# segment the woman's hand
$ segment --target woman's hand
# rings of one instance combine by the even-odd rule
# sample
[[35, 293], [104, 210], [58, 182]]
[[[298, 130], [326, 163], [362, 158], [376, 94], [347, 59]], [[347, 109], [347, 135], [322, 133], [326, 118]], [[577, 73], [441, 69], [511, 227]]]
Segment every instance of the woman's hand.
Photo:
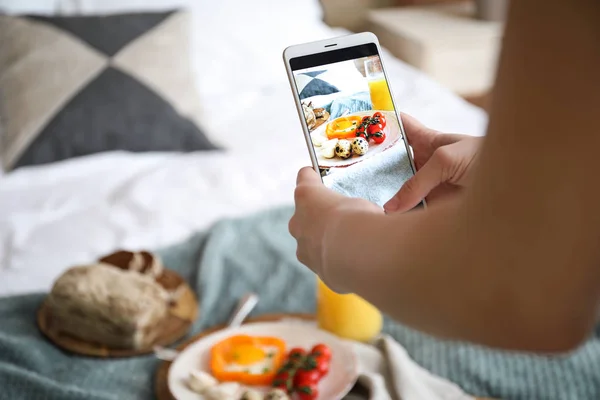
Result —
[[297, 186], [295, 192], [295, 212], [289, 223], [289, 231], [297, 241], [297, 256], [300, 261], [316, 273], [326, 282], [324, 267], [326, 258], [324, 252], [325, 248], [324, 243], [327, 232], [331, 226], [335, 224], [337, 219], [342, 218], [349, 212], [374, 213], [383, 214], [383, 210], [367, 200], [346, 197], [325, 187], [316, 171], [308, 166], [300, 170], [297, 179]]
[[384, 205], [385, 212], [402, 212], [410, 210], [418, 204], [426, 197], [429, 201], [455, 194], [468, 184], [471, 177], [472, 168], [478, 152], [482, 138], [455, 134], [442, 134], [421, 124], [415, 119], [406, 114], [402, 114], [402, 121], [407, 138], [414, 151], [414, 159], [417, 172], [414, 177], [405, 183], [396, 195]]

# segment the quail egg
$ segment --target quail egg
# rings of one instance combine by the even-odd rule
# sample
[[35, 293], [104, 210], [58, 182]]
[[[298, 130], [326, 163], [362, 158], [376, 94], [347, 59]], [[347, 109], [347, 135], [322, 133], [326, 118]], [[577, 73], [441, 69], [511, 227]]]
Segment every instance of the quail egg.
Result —
[[367, 153], [369, 149], [369, 145], [367, 141], [362, 137], [356, 137], [352, 142], [352, 152], [357, 155], [361, 156]]
[[335, 154], [339, 157], [343, 159], [346, 159], [352, 156], [352, 145], [350, 141], [349, 140], [341, 139], [343, 140], [339, 140], [335, 147]]
[[289, 400], [290, 398], [285, 391], [284, 391], [280, 389], [273, 389], [265, 396], [265, 400]]

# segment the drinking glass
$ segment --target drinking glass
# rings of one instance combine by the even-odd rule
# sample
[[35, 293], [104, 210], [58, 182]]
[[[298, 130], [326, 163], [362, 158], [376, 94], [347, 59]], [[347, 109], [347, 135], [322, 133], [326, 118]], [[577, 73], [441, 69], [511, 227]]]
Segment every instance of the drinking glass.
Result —
[[369, 88], [372, 105], [374, 110], [394, 111], [394, 106], [386, 79], [384, 74], [382, 65], [379, 56], [374, 56], [365, 60], [365, 70]]
[[383, 323], [383, 318], [381, 312], [375, 307], [362, 298], [354, 294], [339, 294], [334, 292], [326, 286], [324, 282], [317, 278], [317, 320], [319, 328], [330, 332], [340, 337], [350, 340], [365, 342], [369, 342], [376, 338], [381, 331]]

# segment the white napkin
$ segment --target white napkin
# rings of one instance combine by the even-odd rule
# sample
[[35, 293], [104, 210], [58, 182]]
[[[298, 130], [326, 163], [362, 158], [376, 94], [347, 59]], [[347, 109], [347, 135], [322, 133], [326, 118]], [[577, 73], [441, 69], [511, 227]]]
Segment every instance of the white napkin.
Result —
[[475, 400], [475, 398], [463, 392], [457, 385], [442, 378], [434, 375], [417, 364], [411, 359], [404, 348], [391, 337], [383, 335], [371, 345], [352, 343], [357, 355], [359, 366], [360, 376], [357, 384], [352, 391], [344, 400]]

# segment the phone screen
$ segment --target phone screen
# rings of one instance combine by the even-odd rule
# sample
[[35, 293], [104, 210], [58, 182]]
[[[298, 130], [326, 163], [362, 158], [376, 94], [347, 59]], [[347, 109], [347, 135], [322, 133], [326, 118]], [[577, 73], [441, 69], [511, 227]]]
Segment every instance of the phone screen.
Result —
[[289, 59], [304, 115], [304, 120], [310, 133], [311, 146], [325, 185], [347, 196], [363, 198], [381, 206], [394, 196], [403, 184], [414, 175], [414, 171], [386, 78], [376, 44], [372, 43]]

